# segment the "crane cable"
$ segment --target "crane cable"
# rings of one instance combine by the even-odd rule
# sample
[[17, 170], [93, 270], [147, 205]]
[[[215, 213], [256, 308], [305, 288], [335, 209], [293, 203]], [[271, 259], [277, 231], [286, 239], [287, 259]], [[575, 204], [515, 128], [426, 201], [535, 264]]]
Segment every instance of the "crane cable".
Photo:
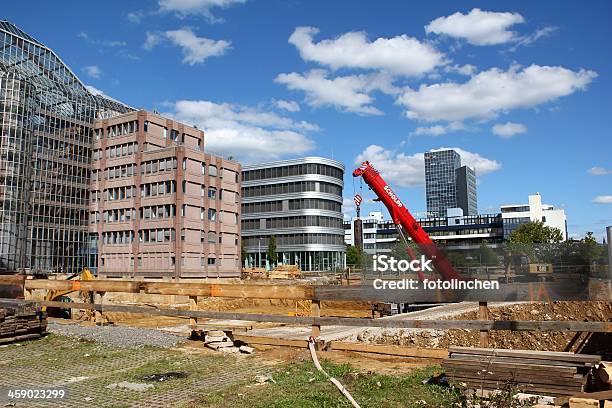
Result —
[[348, 400], [354, 408], [361, 408], [359, 404], [355, 401], [349, 392], [338, 380], [331, 376], [323, 369], [318, 360], [315, 348], [315, 340], [313, 336], [310, 336], [308, 340], [308, 345], [313, 362], [318, 371], [324, 374], [339, 390]]

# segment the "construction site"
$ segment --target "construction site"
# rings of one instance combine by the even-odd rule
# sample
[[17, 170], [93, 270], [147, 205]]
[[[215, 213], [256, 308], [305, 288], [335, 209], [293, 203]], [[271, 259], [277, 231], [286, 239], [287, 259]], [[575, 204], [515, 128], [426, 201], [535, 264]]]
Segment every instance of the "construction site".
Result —
[[[414, 273], [387, 275], [366, 270], [304, 275], [296, 265], [281, 265], [269, 271], [255, 268], [242, 269], [242, 278], [193, 280], [100, 279], [86, 269], [79, 274], [41, 277], [18, 275], [0, 277], [0, 338], [4, 385], [10, 392], [10, 406], [224, 406], [374, 406], [589, 407], [607, 407], [612, 399], [612, 305], [610, 301], [610, 281], [606, 275], [587, 277], [566, 271], [551, 275], [546, 269], [512, 267], [468, 276], [457, 271], [423, 230], [368, 161], [353, 173], [362, 177], [386, 205], [406, 245], [408, 258], [417, 259], [416, 251], [433, 260], [439, 284], [436, 290], [425, 291], [426, 283], [437, 278], [425, 275], [423, 265]], [[495, 280], [499, 293], [488, 295], [481, 290], [446, 290], [442, 282], [473, 282]], [[392, 290], [372, 290], [373, 281], [401, 282], [409, 279], [421, 290], [407, 294]], [[393, 393], [399, 387], [408, 387], [405, 392]], [[48, 393], [37, 401], [36, 392]]]

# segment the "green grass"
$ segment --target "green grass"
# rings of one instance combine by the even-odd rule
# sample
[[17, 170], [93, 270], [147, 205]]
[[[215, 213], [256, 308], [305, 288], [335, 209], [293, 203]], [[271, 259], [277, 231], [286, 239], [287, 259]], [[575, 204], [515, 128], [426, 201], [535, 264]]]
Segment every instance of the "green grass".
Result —
[[[283, 365], [273, 373], [274, 382], [257, 385], [253, 382], [237, 385], [220, 392], [213, 393], [203, 396], [189, 407], [255, 407], [286, 408], [291, 407], [310, 408], [320, 408], [351, 407], [350, 403], [324, 375], [318, 372], [310, 361], [301, 361]], [[327, 361], [322, 361], [323, 368], [332, 376], [339, 380], [363, 408], [372, 407], [450, 407], [460, 400], [460, 394], [447, 388], [434, 385], [423, 385], [422, 381], [429, 378], [434, 372], [439, 372], [440, 368], [435, 366], [419, 369], [407, 374], [392, 376], [360, 372], [347, 364], [334, 364]]]

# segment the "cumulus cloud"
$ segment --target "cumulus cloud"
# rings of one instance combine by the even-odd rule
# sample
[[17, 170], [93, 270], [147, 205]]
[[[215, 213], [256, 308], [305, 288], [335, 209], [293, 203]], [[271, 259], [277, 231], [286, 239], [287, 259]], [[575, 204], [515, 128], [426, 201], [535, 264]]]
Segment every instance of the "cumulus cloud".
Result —
[[516, 108], [530, 108], [571, 94], [579, 90], [584, 90], [597, 75], [594, 71], [586, 70], [573, 71], [562, 67], [532, 65], [522, 69], [516, 66], [511, 67], [506, 71], [496, 68], [483, 71], [472, 77], [465, 83], [448, 82], [429, 85], [422, 84], [418, 90], [407, 89], [396, 101], [408, 109], [406, 113], [409, 118], [430, 121], [444, 120], [449, 121], [459, 121], [470, 118], [477, 119], [489, 119]]
[[89, 76], [97, 79], [101, 77], [102, 71], [98, 66], [94, 65], [89, 65], [91, 66], [87, 66], [83, 67], [83, 71]]
[[300, 107], [298, 103], [294, 101], [280, 100], [276, 100], [274, 103], [277, 108], [291, 112], [296, 112], [300, 111]]
[[447, 73], [455, 73], [467, 76], [471, 76], [475, 73], [477, 69], [474, 65], [470, 64], [460, 65], [454, 64], [456, 65], [448, 65], [444, 67], [444, 71]]
[[428, 34], [432, 33], [467, 40], [470, 44], [477, 45], [494, 45], [516, 41], [517, 37], [516, 33], [510, 30], [513, 25], [523, 23], [524, 19], [519, 13], [503, 12], [495, 12], [483, 11], [478, 8], [474, 8], [469, 13], [465, 14], [457, 12], [449, 16], [441, 17], [435, 19], [425, 26], [425, 30]]
[[103, 91], [98, 89], [91, 85], [85, 85], [85, 87], [88, 91], [94, 95], [98, 95], [106, 97], [109, 97]]
[[182, 61], [189, 65], [193, 65], [203, 63], [207, 58], [224, 55], [231, 47], [231, 42], [223, 40], [213, 40], [202, 37], [198, 37], [191, 29], [186, 28], [176, 30], [166, 31], [165, 36], [174, 44], [182, 48], [182, 52], [184, 57]]
[[602, 195], [600, 196], [596, 196], [593, 200], [592, 202], [598, 204], [612, 204], [612, 195]]
[[427, 136], [440, 136], [448, 133], [453, 131], [464, 130], [468, 128], [461, 122], [453, 122], [447, 125], [439, 125], [441, 124], [431, 126], [419, 127], [416, 128], [415, 131], [411, 132], [411, 135], [418, 136], [426, 135]]
[[227, 8], [237, 4], [244, 4], [247, 0], [159, 0], [158, 3], [160, 12], [165, 13], [173, 13], [178, 17], [183, 18], [189, 15], [199, 15], [204, 17], [211, 22], [219, 22], [223, 20], [213, 15], [211, 10], [218, 8]]
[[[386, 180], [401, 187], [408, 187], [424, 185], [424, 153], [416, 153], [411, 155], [386, 149], [378, 145], [370, 145], [361, 153], [355, 159], [355, 164], [360, 164], [364, 161], [369, 160]], [[434, 151], [452, 149], [458, 152], [461, 156], [462, 164], [474, 168], [478, 176], [481, 176], [491, 172], [499, 170], [501, 166], [500, 162], [483, 157], [478, 154], [467, 151], [460, 148], [452, 148], [440, 147], [442, 148], [429, 150]]]
[[319, 130], [317, 125], [302, 121], [295, 121], [289, 118], [281, 116], [275, 113], [262, 111], [251, 107], [224, 103], [220, 104], [204, 100], [181, 100], [171, 105], [172, 111], [168, 114], [183, 122], [196, 125], [205, 131], [205, 150], [225, 155], [231, 155], [247, 162], [253, 162], [279, 158], [284, 156], [301, 155], [315, 148], [315, 143], [306, 133]]
[[341, 68], [351, 68], [381, 70], [397, 75], [414, 76], [422, 75], [437, 66], [445, 63], [443, 54], [430, 45], [414, 38], [403, 35], [390, 38], [378, 38], [370, 43], [364, 32], [348, 32], [334, 39], [328, 39], [315, 43], [312, 37], [319, 32], [318, 28], [312, 27], [297, 27], [289, 39], [289, 43], [295, 45], [304, 61], [313, 61], [331, 68], [335, 70]]
[[510, 138], [517, 134], [522, 134], [527, 132], [527, 127], [522, 124], [510, 122], [507, 122], [503, 124], [500, 123], [496, 124], [492, 127], [492, 133], [499, 136], [503, 138]]
[[595, 166], [597, 167], [593, 167], [588, 170], [588, 174], [595, 176], [601, 176], [605, 175], [612, 174], [612, 169], [608, 169], [601, 167]]
[[376, 90], [390, 94], [396, 94], [399, 90], [392, 85], [392, 78], [388, 75], [383, 73], [373, 74], [340, 76], [328, 78], [328, 72], [321, 69], [314, 69], [305, 74], [294, 73], [279, 74], [274, 81], [285, 85], [291, 90], [299, 90], [305, 92], [307, 104], [313, 107], [333, 106], [344, 111], [367, 115], [382, 115], [381, 111], [372, 105], [374, 99], [369, 93]]

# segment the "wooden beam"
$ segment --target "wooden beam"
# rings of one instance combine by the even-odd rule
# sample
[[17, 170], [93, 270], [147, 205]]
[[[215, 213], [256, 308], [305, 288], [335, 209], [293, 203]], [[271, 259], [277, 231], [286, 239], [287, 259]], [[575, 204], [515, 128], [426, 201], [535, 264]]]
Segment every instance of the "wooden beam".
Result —
[[458, 329], [465, 329], [478, 330], [482, 329], [536, 331], [577, 331], [612, 332], [612, 324], [605, 322], [587, 322], [545, 321], [539, 322], [521, 321], [433, 320], [385, 319], [330, 317], [290, 316], [267, 314], [255, 314], [207, 311], [201, 310], [195, 311], [153, 307], [131, 306], [111, 304], [96, 304], [46, 301], [38, 301], [40, 305], [62, 308], [69, 308], [157, 315], [191, 318], [192, 317], [214, 319], [241, 320], [259, 322], [272, 322], [305, 326], [320, 325], [318, 326], [327, 326], [370, 327], [398, 328]]
[[397, 356], [423, 358], [438, 359], [443, 359], [448, 357], [448, 351], [444, 349], [411, 348], [394, 345], [384, 345], [331, 341], [326, 343], [326, 350], [338, 350], [371, 353]]
[[288, 339], [278, 338], [259, 336], [254, 336], [238, 334], [233, 334], [233, 341], [240, 341], [249, 344], [269, 345], [274, 346], [281, 346], [303, 348], [308, 348], [308, 340]]
[[453, 353], [462, 354], [485, 356], [528, 358], [543, 360], [550, 360], [583, 363], [597, 363], [601, 361], [601, 356], [597, 355], [577, 354], [565, 352], [540, 351], [526, 350], [513, 350], [495, 349], [460, 347], [455, 346], [448, 348], [452, 358]]
[[100, 292], [142, 293], [151, 294], [195, 296], [212, 297], [241, 298], [264, 299], [312, 299], [314, 295], [313, 286], [307, 285], [225, 284], [160, 282], [132, 281], [100, 280], [86, 281], [82, 280], [25, 279], [25, 289], [68, 290], [82, 290]]
[[[190, 310], [194, 311], [198, 309], [197, 304], [198, 306], [198, 297], [196, 296], [189, 296], [189, 310]], [[190, 330], [194, 330], [197, 329], [198, 321], [197, 317], [194, 317], [190, 318], [189, 323]]]
[[[488, 311], [487, 302], [479, 302], [478, 315], [478, 320], [489, 320], [489, 315]], [[485, 347], [485, 348], [489, 346], [489, 332], [486, 330], [479, 330], [479, 343], [480, 347]]]
[[[320, 301], [314, 300], [311, 303], [311, 317], [315, 318], [319, 318], [321, 316], [320, 312], [320, 308], [321, 306]], [[313, 323], [312, 327], [312, 331], [311, 333], [312, 337], [317, 338], [320, 336], [321, 329], [321, 325], [319, 324], [315, 324]]]

